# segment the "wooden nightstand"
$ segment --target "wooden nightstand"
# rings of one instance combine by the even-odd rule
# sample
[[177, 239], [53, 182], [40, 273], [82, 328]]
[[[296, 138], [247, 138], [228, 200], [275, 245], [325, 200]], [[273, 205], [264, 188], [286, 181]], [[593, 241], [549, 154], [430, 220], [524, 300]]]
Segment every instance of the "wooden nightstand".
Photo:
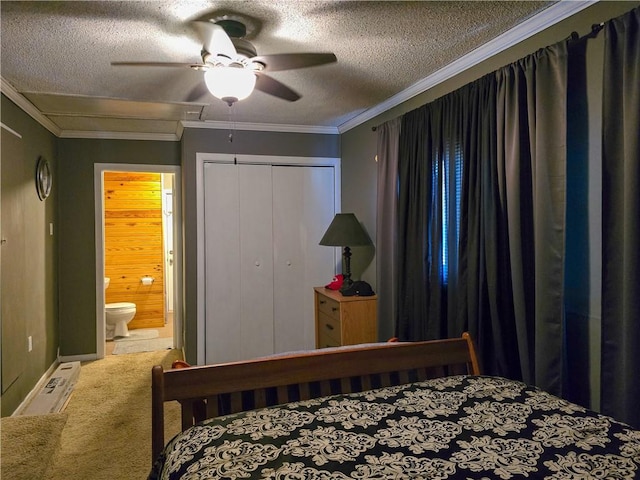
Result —
[[332, 347], [353, 344], [377, 342], [377, 296], [360, 297], [356, 296], [344, 296], [338, 291], [331, 290], [324, 287], [314, 287], [315, 302], [316, 348]]

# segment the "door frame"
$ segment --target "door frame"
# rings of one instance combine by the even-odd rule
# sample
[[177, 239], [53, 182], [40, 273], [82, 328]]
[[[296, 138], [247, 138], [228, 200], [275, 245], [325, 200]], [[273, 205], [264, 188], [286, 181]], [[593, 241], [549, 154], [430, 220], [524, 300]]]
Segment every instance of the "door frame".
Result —
[[173, 271], [174, 277], [174, 301], [173, 348], [183, 349], [184, 326], [183, 321], [183, 257], [182, 216], [181, 167], [172, 165], [153, 165], [109, 163], [95, 163], [94, 168], [95, 219], [96, 276], [96, 357], [100, 359], [105, 357], [105, 344], [106, 340], [104, 306], [105, 302], [104, 279], [104, 172], [112, 171], [121, 172], [145, 172], [174, 174], [173, 191], [173, 223], [174, 257]]
[[[325, 166], [334, 168], [334, 204], [336, 213], [341, 212], [341, 159], [336, 157], [309, 157], [265, 155], [232, 154], [196, 152], [196, 201], [197, 229], [196, 233], [197, 243], [196, 261], [197, 295], [197, 333], [196, 354], [197, 364], [201, 365], [205, 363], [205, 283], [206, 279], [205, 272], [205, 236], [204, 227], [205, 223], [204, 200], [204, 164], [209, 162], [222, 163], [275, 165], [292, 166]], [[337, 252], [335, 256], [335, 264], [337, 270], [341, 262], [341, 256], [340, 249], [333, 249]]]
[[[173, 264], [175, 263], [174, 256], [175, 252], [173, 248], [174, 228], [173, 216], [174, 214], [173, 210], [175, 203], [173, 198], [175, 187], [171, 189], [165, 189], [163, 185], [162, 192], [162, 211], [163, 238], [166, 240], [170, 238], [171, 240], [171, 249], [167, 250], [166, 245], [163, 245], [164, 249], [163, 259], [164, 263], [163, 268], [168, 272], [165, 276], [164, 293], [165, 297], [164, 302], [165, 313], [173, 312], [174, 308], [173, 302], [175, 283], [173, 276]], [[171, 198], [170, 206], [171, 212], [171, 222], [167, 221], [168, 214], [167, 211], [167, 197]], [[167, 258], [170, 254], [171, 260], [170, 268], [168, 268], [167, 262]], [[168, 224], [171, 226], [171, 236], [167, 235]], [[171, 282], [167, 282], [166, 277], [171, 274]], [[167, 292], [169, 285], [171, 289], [170, 296]]]

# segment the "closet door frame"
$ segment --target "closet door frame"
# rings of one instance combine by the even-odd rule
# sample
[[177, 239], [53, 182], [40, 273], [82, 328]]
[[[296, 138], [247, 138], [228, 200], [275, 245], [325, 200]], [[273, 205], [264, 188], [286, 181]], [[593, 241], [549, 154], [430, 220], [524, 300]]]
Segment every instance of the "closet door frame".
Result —
[[[196, 274], [197, 278], [197, 332], [196, 355], [198, 365], [205, 364], [205, 331], [206, 327], [205, 312], [206, 299], [205, 286], [206, 279], [205, 258], [205, 234], [204, 187], [204, 164], [208, 162], [238, 164], [251, 164], [297, 166], [319, 166], [332, 167], [334, 171], [334, 198], [335, 212], [341, 212], [341, 163], [340, 158], [330, 157], [310, 157], [259, 155], [241, 155], [201, 152], [197, 152], [196, 160], [197, 250]], [[340, 249], [335, 248], [334, 260], [336, 272], [340, 264]]]

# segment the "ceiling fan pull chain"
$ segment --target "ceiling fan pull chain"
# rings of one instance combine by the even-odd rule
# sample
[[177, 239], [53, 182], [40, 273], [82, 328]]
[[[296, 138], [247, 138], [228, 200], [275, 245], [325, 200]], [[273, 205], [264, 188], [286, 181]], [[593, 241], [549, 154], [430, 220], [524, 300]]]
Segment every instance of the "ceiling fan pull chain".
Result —
[[[230, 126], [230, 130], [228, 135], [228, 139], [229, 143], [233, 144], [233, 139], [236, 128], [235, 109], [235, 103], [229, 105], [228, 117], [228, 121]], [[238, 165], [237, 158], [237, 152], [233, 148], [234, 161], [234, 165]]]
[[233, 137], [235, 129], [234, 114], [234, 105], [236, 104], [231, 104], [230, 106], [229, 104], [228, 117], [228, 122], [230, 126], [230, 130], [229, 132], [228, 139], [229, 143], [233, 143]]

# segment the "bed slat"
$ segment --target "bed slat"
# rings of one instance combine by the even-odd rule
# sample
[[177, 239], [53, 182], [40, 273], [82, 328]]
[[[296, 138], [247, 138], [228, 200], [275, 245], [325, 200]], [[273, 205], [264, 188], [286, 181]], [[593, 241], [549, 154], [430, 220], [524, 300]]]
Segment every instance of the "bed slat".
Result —
[[320, 382], [320, 396], [328, 396], [332, 394], [332, 390], [330, 381], [324, 381]]
[[276, 390], [277, 392], [277, 403], [282, 404], [290, 402], [290, 399], [288, 391], [288, 386], [286, 385], [282, 385], [284, 386], [278, 386]]
[[361, 386], [363, 391], [369, 390], [372, 388], [371, 379], [369, 375], [361, 377]]
[[235, 413], [239, 412], [243, 410], [242, 393], [243, 392], [232, 392], [230, 396], [230, 413]]
[[340, 381], [341, 393], [345, 394], [347, 393], [351, 393], [352, 391], [352, 382], [351, 378], [341, 378]]
[[207, 418], [212, 418], [220, 416], [219, 400], [219, 396], [208, 396], [206, 402], [206, 414]]
[[262, 408], [267, 406], [267, 397], [266, 390], [264, 389], [259, 389], [254, 392], [254, 408]]
[[304, 382], [299, 385], [299, 393], [300, 401], [308, 400], [311, 398], [310, 387], [309, 382]]

